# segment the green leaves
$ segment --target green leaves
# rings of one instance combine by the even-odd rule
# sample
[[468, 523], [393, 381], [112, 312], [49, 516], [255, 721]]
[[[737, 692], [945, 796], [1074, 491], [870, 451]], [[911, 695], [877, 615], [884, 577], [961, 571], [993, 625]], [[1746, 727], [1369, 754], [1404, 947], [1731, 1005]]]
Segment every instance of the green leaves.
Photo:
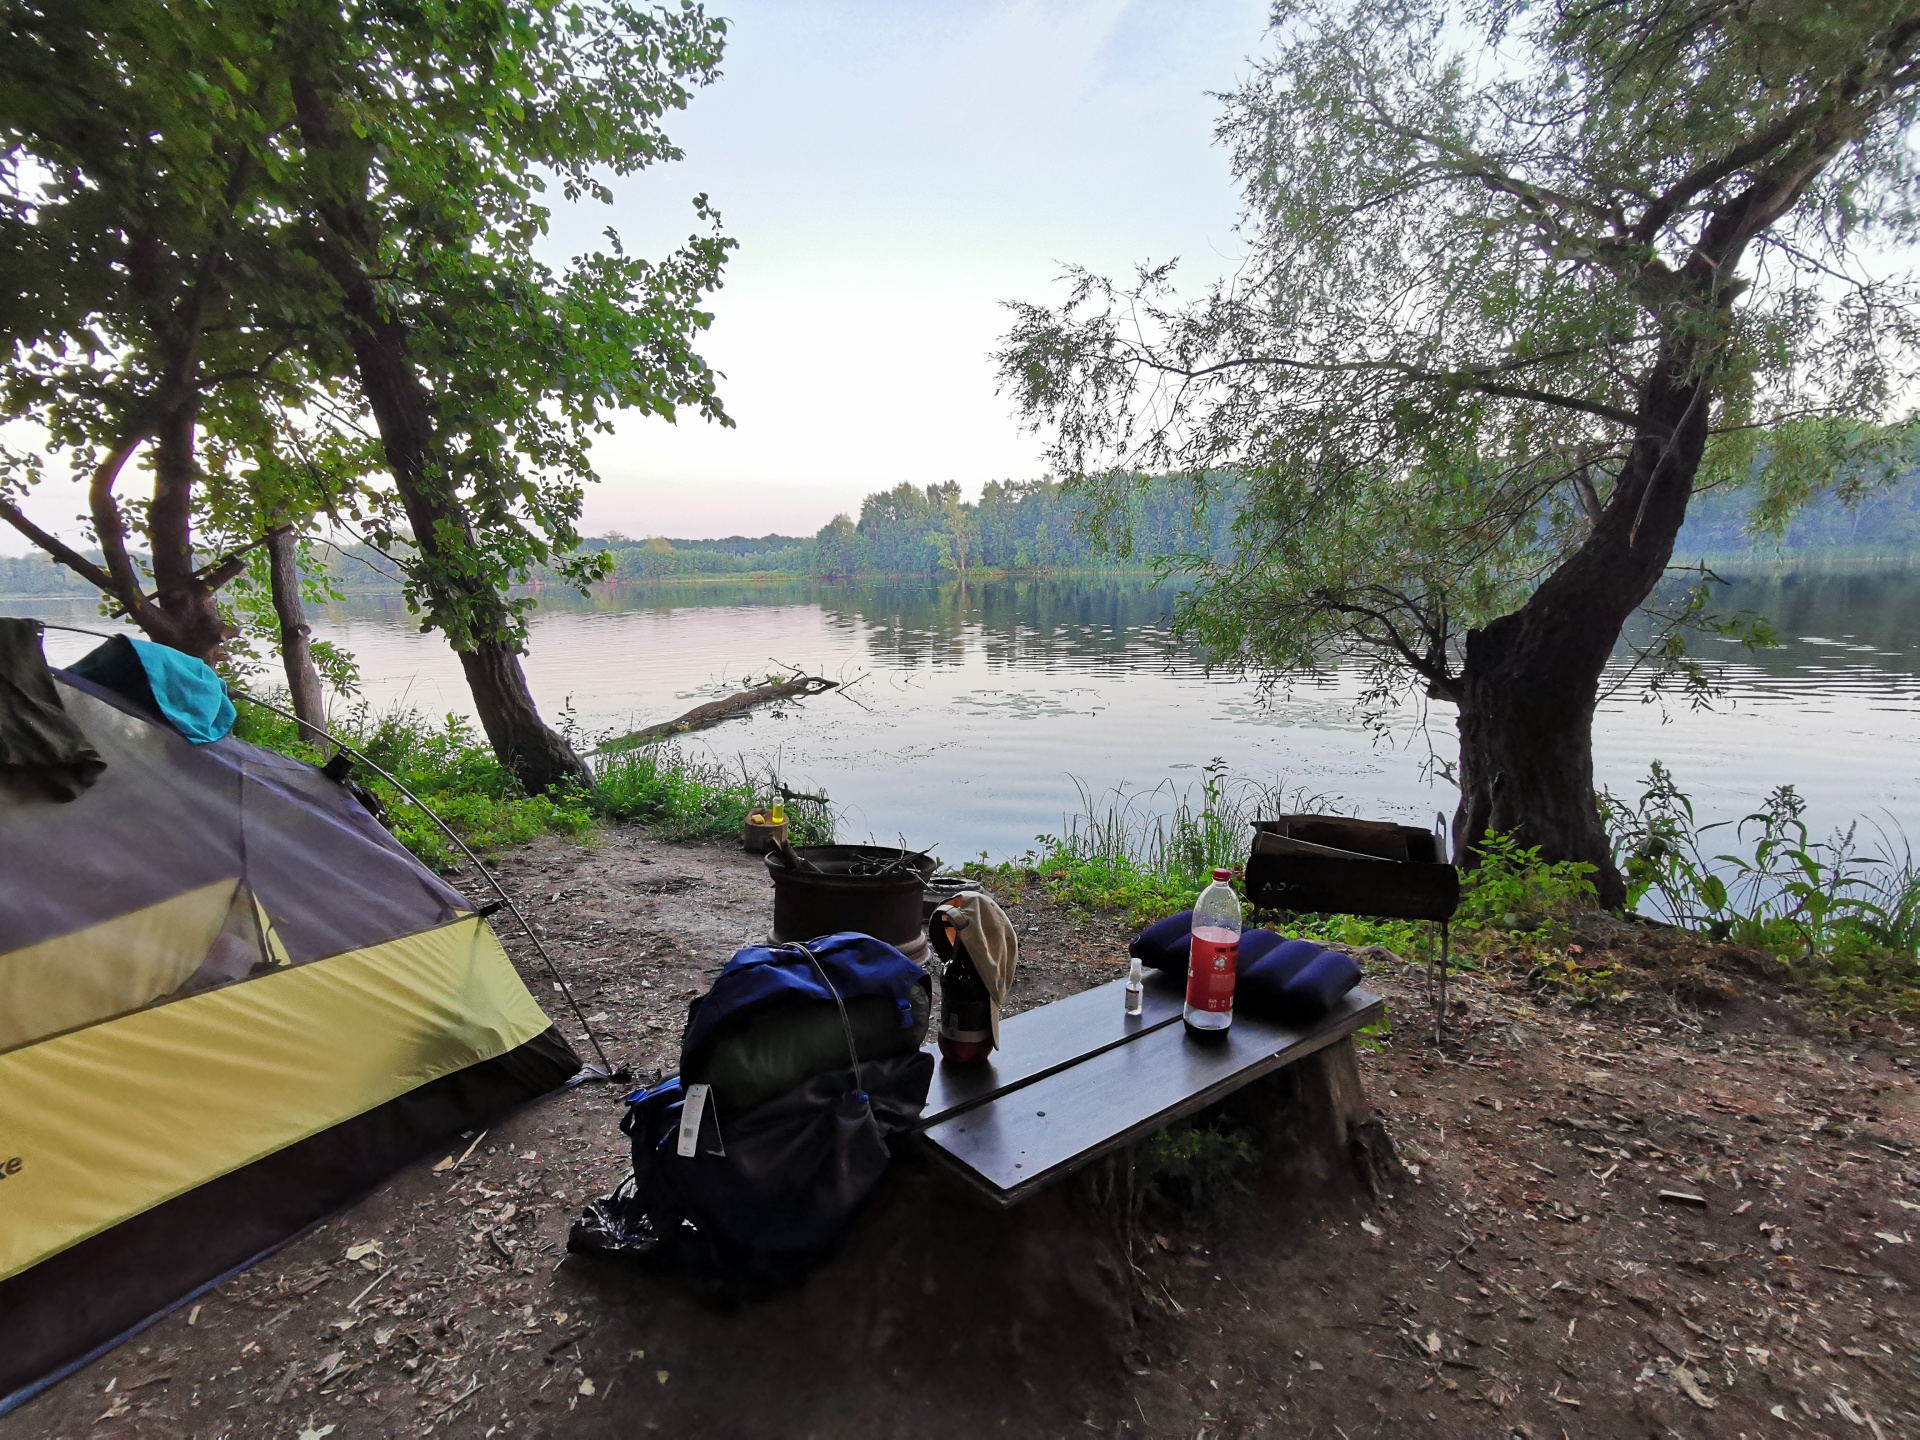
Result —
[[[535, 565], [574, 551], [591, 441], [622, 408], [729, 423], [696, 343], [713, 319], [704, 307], [732, 247], [704, 195], [694, 201], [696, 233], [664, 260], [593, 252], [555, 270], [533, 253], [551, 220], [540, 195], [556, 176], [569, 195], [609, 195], [603, 180], [676, 155], [659, 122], [716, 75], [725, 26], [693, 3], [653, 6], [621, 0], [440, 0], [413, 6], [248, 0], [4, 0], [11, 38], [0, 60], [0, 265], [17, 283], [0, 289], [9, 363], [0, 387], [7, 418], [36, 421], [85, 476], [122, 448], [139, 452], [168, 422], [187, 427], [167, 534], [147, 537], [155, 556], [245, 544], [268, 523], [303, 523], [316, 514], [363, 527], [388, 549], [413, 534], [407, 506], [380, 472], [393, 459], [371, 440], [352, 315], [332, 253], [348, 251], [433, 402], [426, 443], [443, 505], [410, 577], [410, 598], [458, 644], [520, 637], [520, 608], [503, 595]], [[125, 516], [112, 499], [115, 472], [102, 474], [95, 511], [110, 550]], [[588, 558], [559, 562], [568, 579], [587, 584], [604, 563]], [[16, 469], [10, 493], [39, 478]]]
[[[209, 597], [234, 571], [231, 565], [197, 566], [193, 520], [211, 528], [200, 543], [256, 537], [252, 503], [232, 487], [203, 487], [198, 450], [205, 436], [265, 435], [271, 409], [326, 385], [338, 363], [314, 337], [330, 304], [292, 240], [296, 217], [275, 186], [285, 169], [284, 133], [291, 112], [285, 76], [268, 41], [275, 7], [244, 0], [172, 5], [90, 0], [51, 5], [8, 0], [8, 47], [0, 55], [0, 265], [15, 282], [0, 301], [9, 359], [0, 388], [5, 418], [31, 422], [89, 485], [91, 518], [110, 572], [76, 565], [158, 639], [204, 655], [220, 642], [220, 622]], [[153, 506], [121, 505], [115, 488], [129, 459], [154, 471]], [[126, 551], [129, 526], [142, 530], [153, 564], [153, 596]], [[15, 508], [4, 516], [45, 545]]]
[[[1884, 835], [1879, 850], [1863, 853], [1851, 828], [1815, 841], [1803, 819], [1804, 802], [1791, 785], [1776, 787], [1758, 810], [1738, 821], [1697, 825], [1692, 805], [1665, 767], [1655, 761], [1637, 804], [1605, 796], [1605, 808], [1616, 855], [1627, 878], [1629, 907], [1651, 895], [1667, 918], [1720, 939], [1806, 956], [1844, 954], [1865, 945], [1888, 948], [1910, 957], [1920, 952], [1920, 884], [1909, 848]], [[1704, 846], [1711, 831], [1732, 832], [1738, 848], [1709, 856]]]
[[378, 342], [410, 369], [431, 410], [402, 437], [393, 410], [380, 417], [390, 463], [422, 470], [369, 515], [369, 536], [387, 547], [412, 531], [423, 541], [408, 572], [408, 601], [463, 650], [485, 640], [520, 646], [526, 607], [504, 593], [545, 562], [579, 585], [604, 575], [605, 560], [573, 556], [584, 487], [594, 479], [588, 447], [623, 408], [674, 420], [684, 411], [728, 425], [713, 373], [695, 347], [713, 318], [703, 307], [732, 248], [704, 195], [693, 202], [701, 229], [665, 260], [593, 251], [556, 272], [534, 252], [551, 218], [538, 197], [554, 175], [568, 197], [609, 195], [596, 174], [621, 175], [676, 154], [658, 121], [716, 73], [724, 27], [694, 4], [666, 7], [522, 0], [509, 5], [451, 4], [422, 11], [366, 6], [342, 24], [315, 10], [295, 47], [309, 100], [302, 132], [312, 156], [304, 178], [310, 208], [323, 222], [313, 245], [342, 286], [372, 285], [379, 315], [356, 312], [362, 347]]
[[1593, 866], [1579, 861], [1544, 862], [1538, 847], [1523, 846], [1511, 836], [1488, 830], [1476, 844], [1480, 862], [1464, 876], [1456, 921], [1465, 928], [1531, 929], [1594, 904]]

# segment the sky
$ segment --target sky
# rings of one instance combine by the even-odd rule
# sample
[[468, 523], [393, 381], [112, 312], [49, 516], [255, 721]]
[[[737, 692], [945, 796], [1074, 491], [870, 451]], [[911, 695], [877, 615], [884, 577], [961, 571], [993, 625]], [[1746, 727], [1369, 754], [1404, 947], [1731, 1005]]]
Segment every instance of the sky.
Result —
[[[1212, 139], [1218, 92], [1230, 89], [1261, 48], [1266, 0], [766, 0], [717, 0], [731, 25], [722, 77], [667, 124], [685, 159], [617, 182], [612, 206], [586, 204], [556, 215], [553, 259], [606, 244], [601, 230], [612, 224], [630, 252], [663, 255], [695, 228], [691, 197], [704, 191], [738, 242], [702, 353], [724, 377], [720, 392], [737, 428], [628, 416], [593, 451], [602, 482], [588, 492], [585, 533], [690, 536], [812, 532], [877, 488], [957, 479], [970, 496], [989, 480], [1044, 475], [1043, 439], [1023, 430], [996, 384], [990, 353], [1010, 320], [1002, 302], [1058, 300], [1069, 263], [1125, 275], [1135, 263], [1177, 258], [1189, 286], [1230, 270], [1239, 252], [1236, 194], [1225, 153]], [[79, 490], [51, 482], [28, 503], [34, 518], [72, 540], [81, 539]], [[27, 542], [0, 526], [0, 553], [23, 553]]]

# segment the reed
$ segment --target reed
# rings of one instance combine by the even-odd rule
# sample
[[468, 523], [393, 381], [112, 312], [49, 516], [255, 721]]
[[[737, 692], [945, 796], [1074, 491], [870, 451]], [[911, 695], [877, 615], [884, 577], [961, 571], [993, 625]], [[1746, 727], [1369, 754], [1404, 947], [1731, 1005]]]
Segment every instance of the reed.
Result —
[[1216, 868], [1241, 869], [1249, 852], [1252, 820], [1287, 810], [1325, 809], [1332, 801], [1301, 789], [1229, 775], [1224, 759], [1205, 764], [1200, 781], [1182, 787], [1169, 780], [1140, 791], [1123, 784], [1098, 793], [1076, 778], [1079, 808], [1063, 816], [1060, 833], [1037, 836], [1035, 848], [1005, 866], [977, 866], [981, 873], [1039, 880], [1058, 900], [1120, 912], [1139, 925], [1189, 906]]
[[[672, 744], [655, 744], [620, 752], [600, 764], [588, 800], [596, 815], [609, 820], [642, 824], [671, 839], [738, 835], [748, 815], [783, 789], [778, 771], [766, 766], [730, 771], [713, 762], [694, 760]], [[836, 819], [829, 803], [803, 795], [787, 801], [789, 836], [794, 844], [828, 844], [835, 839]]]

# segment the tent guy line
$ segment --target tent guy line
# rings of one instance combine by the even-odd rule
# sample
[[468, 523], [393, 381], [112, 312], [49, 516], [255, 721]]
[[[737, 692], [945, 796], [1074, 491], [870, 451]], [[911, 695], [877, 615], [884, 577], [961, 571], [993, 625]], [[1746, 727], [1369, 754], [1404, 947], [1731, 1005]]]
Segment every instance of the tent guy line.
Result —
[[[423, 813], [453, 842], [494, 890], [531, 941], [602, 1063], [597, 1070], [589, 1065], [573, 1083], [591, 1080], [627, 1080], [632, 1074], [626, 1067], [616, 1068], [609, 1059], [600, 1040], [542, 940], [501, 882], [446, 822], [394, 775], [323, 727], [301, 721], [289, 711], [228, 684], [230, 695], [317, 731], [340, 752], [382, 777]], [[112, 640], [112, 634], [43, 620], [43, 628]]]

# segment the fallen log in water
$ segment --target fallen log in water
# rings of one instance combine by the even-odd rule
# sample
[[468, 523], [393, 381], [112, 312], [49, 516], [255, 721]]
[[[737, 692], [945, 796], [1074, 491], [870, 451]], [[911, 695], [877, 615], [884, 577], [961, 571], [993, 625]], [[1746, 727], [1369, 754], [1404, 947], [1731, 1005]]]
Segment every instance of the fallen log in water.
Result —
[[783, 700], [803, 698], [837, 688], [839, 682], [815, 676], [800, 675], [789, 679], [776, 681], [698, 706], [673, 720], [650, 726], [606, 741], [593, 754], [614, 754], [677, 735], [708, 728], [762, 705]]

